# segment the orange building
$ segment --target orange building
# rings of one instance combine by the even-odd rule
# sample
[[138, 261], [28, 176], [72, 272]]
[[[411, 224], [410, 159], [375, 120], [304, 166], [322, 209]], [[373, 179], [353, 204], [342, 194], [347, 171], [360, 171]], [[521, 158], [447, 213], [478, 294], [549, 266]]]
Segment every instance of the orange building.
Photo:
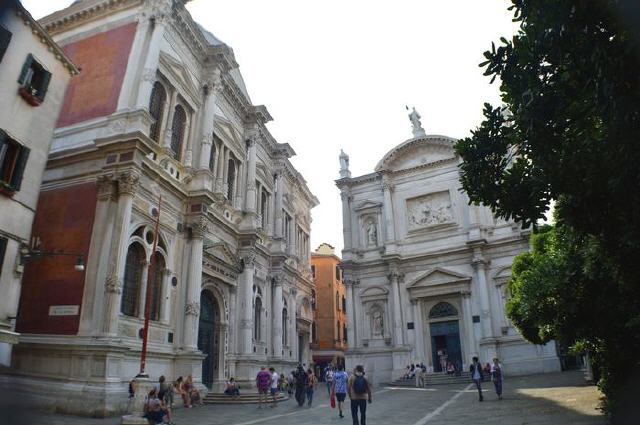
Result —
[[344, 364], [344, 353], [347, 348], [346, 290], [342, 278], [342, 274], [339, 267], [341, 260], [336, 254], [333, 246], [323, 243], [311, 256], [312, 269], [316, 291], [316, 303], [314, 332], [312, 346], [314, 364], [323, 367], [328, 363], [339, 364]]

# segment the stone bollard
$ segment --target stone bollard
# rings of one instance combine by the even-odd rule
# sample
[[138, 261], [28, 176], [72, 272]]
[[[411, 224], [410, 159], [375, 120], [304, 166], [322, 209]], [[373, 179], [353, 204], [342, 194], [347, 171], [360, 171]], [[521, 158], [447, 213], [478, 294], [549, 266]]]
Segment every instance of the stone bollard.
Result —
[[147, 402], [149, 392], [152, 390], [153, 386], [148, 376], [145, 375], [138, 376], [134, 379], [134, 388], [135, 392], [131, 414], [122, 416], [121, 425], [148, 425], [148, 419], [143, 418], [145, 406]]

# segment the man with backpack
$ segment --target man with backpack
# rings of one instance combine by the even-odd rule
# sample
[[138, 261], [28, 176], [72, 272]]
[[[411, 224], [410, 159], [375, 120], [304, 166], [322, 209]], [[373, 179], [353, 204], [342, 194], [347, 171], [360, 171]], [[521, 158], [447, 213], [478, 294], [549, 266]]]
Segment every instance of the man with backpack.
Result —
[[[353, 425], [366, 425], [366, 412], [367, 404], [372, 402], [371, 384], [364, 375], [365, 375], [364, 368], [361, 364], [355, 367], [354, 374], [348, 379], [348, 391], [351, 402], [351, 410], [353, 422]], [[360, 419], [358, 419], [358, 409], [360, 412]]]
[[308, 380], [307, 375], [302, 365], [299, 365], [297, 370], [295, 374], [295, 397], [298, 404], [301, 408], [304, 405], [306, 396], [306, 389]]

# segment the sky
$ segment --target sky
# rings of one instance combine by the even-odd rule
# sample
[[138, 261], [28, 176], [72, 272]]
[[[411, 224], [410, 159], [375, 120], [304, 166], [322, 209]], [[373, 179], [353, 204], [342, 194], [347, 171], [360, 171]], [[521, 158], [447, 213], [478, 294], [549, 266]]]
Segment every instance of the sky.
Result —
[[[305, 178], [321, 204], [312, 210], [311, 249], [315, 250], [323, 242], [336, 246], [338, 255], [343, 246], [341, 202], [339, 192], [334, 182], [338, 177], [340, 148], [349, 155], [352, 176], [373, 172], [377, 163], [389, 150], [413, 136], [405, 105], [418, 109], [427, 134], [439, 134], [457, 138], [465, 137], [482, 122], [482, 107], [484, 102], [499, 104], [498, 82], [491, 85], [478, 66], [483, 60], [483, 52], [502, 36], [509, 38], [517, 29], [507, 8], [511, 1], [502, 0], [194, 0], [187, 4], [193, 18], [233, 49], [253, 104], [266, 106], [275, 120], [267, 126], [278, 142], [288, 142], [298, 154], [291, 161]], [[68, 6], [72, 0], [21, 0], [36, 19]]]

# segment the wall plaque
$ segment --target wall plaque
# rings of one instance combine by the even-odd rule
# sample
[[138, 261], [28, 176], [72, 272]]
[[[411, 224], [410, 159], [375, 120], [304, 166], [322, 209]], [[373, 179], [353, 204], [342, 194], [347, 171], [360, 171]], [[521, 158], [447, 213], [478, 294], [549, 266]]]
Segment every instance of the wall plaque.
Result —
[[53, 305], [49, 307], [49, 316], [77, 316], [79, 313], [79, 305]]

